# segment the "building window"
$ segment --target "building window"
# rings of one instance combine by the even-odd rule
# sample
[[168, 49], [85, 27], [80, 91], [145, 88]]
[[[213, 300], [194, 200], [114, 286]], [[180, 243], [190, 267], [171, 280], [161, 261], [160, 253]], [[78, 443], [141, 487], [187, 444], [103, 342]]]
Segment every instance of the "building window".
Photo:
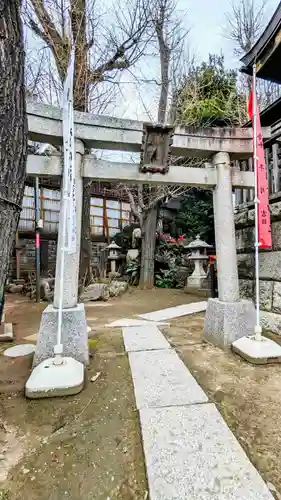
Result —
[[[90, 227], [92, 236], [99, 236], [112, 237], [132, 221], [130, 204], [119, 200], [109, 199], [98, 197], [91, 197], [90, 212]], [[40, 202], [41, 206], [40, 211], [43, 222], [43, 231], [52, 234], [56, 234], [58, 230], [60, 209], [60, 190], [41, 188]], [[23, 207], [19, 223], [19, 231], [27, 231], [33, 232], [35, 228], [35, 217], [34, 188], [26, 185], [23, 200]]]
[[91, 234], [96, 235], [102, 235], [107, 236], [107, 232], [111, 238], [113, 236], [131, 222], [131, 211], [130, 204], [118, 200], [114, 200], [92, 197], [91, 199], [90, 218]]

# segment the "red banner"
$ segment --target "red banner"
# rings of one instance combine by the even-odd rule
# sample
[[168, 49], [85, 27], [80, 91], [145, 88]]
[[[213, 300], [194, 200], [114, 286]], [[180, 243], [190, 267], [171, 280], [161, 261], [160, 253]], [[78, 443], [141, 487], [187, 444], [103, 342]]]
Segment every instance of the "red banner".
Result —
[[[259, 108], [258, 104], [257, 102], [256, 119], [257, 147], [257, 159], [254, 158], [255, 172], [257, 183], [257, 190], [259, 203], [258, 204], [258, 226], [259, 248], [264, 249], [270, 249], [272, 246], [272, 240], [270, 219], [269, 198], [267, 176], [266, 166], [264, 152], [263, 140]], [[248, 114], [253, 123], [254, 118], [253, 107], [253, 90], [251, 90], [248, 106]]]

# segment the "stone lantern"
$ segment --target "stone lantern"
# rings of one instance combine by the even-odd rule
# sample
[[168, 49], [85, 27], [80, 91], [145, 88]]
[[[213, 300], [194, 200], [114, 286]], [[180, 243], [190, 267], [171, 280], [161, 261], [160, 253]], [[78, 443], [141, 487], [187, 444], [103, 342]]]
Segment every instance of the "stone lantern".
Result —
[[205, 288], [206, 278], [207, 276], [203, 266], [208, 260], [207, 251], [208, 247], [210, 249], [213, 247], [204, 241], [200, 239], [200, 235], [197, 235], [195, 240], [190, 243], [183, 248], [188, 249], [191, 253], [187, 260], [194, 261], [194, 270], [191, 276], [190, 275], [187, 279], [186, 291], [191, 291], [195, 289], [201, 289]]
[[116, 244], [115, 241], [112, 241], [110, 245], [106, 248], [108, 248], [108, 260], [112, 261], [111, 262], [111, 276], [116, 276], [117, 272], [116, 271], [116, 263], [119, 257], [119, 250], [122, 248]]

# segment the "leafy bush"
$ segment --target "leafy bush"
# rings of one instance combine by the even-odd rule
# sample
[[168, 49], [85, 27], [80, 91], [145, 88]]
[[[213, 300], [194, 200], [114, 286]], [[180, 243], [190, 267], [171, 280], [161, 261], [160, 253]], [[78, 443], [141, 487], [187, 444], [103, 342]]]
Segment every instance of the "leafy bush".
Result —
[[186, 235], [188, 240], [191, 241], [195, 239], [197, 234], [199, 234], [201, 239], [212, 245], [215, 244], [214, 219], [213, 206], [213, 196], [211, 191], [198, 188], [191, 188], [184, 196], [180, 206], [180, 208], [176, 217], [176, 223], [177, 227], [182, 229]]
[[132, 261], [126, 266], [125, 273], [128, 277], [128, 283], [132, 286], [137, 286], [139, 282], [140, 276], [140, 263], [137, 261]]
[[161, 269], [159, 273], [155, 276], [155, 283], [156, 287], [161, 288], [183, 288], [184, 286], [184, 279], [182, 276], [180, 279], [179, 275], [178, 270], [179, 272], [179, 268], [178, 266], [174, 266], [168, 269]]

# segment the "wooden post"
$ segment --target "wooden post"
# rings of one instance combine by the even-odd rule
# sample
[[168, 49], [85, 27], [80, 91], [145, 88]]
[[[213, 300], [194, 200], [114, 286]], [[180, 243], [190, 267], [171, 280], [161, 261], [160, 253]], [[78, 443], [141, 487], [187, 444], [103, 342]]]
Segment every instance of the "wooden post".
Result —
[[110, 244], [110, 238], [108, 222], [107, 211], [106, 202], [106, 198], [103, 198], [103, 203], [104, 225], [105, 234], [108, 245]]
[[[242, 191], [242, 195], [243, 203], [247, 203], [249, 200], [249, 195], [248, 190], [244, 189]], [[247, 163], [248, 162], [244, 161], [243, 160], [241, 170], [244, 171], [248, 170], [247, 169]]]
[[[248, 163], [248, 169], [251, 173], [252, 172], [254, 171], [253, 162], [253, 158], [251, 158], [253, 157], [249, 158]], [[254, 199], [254, 189], [249, 189], [249, 201], [253, 201]]]
[[[242, 193], [242, 189], [238, 188], [235, 190], [235, 194], [236, 206], [238, 206], [243, 202]], [[236, 160], [235, 163], [235, 167], [242, 170], [241, 167], [239, 160]]]
[[40, 220], [41, 206], [40, 208], [41, 202], [40, 197], [39, 178], [40, 177], [36, 176], [35, 181], [34, 193], [35, 203], [35, 257], [36, 279], [36, 302], [39, 303], [40, 301], [40, 285], [41, 274], [40, 251]]
[[269, 149], [270, 148], [265, 148], [264, 152], [265, 154], [265, 160], [267, 172], [267, 176], [269, 189], [269, 193], [271, 190], [271, 183], [270, 166]]
[[20, 254], [19, 243], [19, 239], [18, 230], [16, 233], [15, 241], [16, 249], [15, 247], [16, 261], [16, 279], [19, 280], [20, 278]]
[[280, 172], [278, 162], [278, 145], [276, 142], [272, 147], [273, 167], [273, 183], [274, 191], [275, 193], [279, 192], [280, 188]]
[[44, 191], [43, 187], [40, 187], [40, 219], [42, 220], [43, 224], [44, 227], [44, 213], [43, 204], [42, 202], [44, 198]]

